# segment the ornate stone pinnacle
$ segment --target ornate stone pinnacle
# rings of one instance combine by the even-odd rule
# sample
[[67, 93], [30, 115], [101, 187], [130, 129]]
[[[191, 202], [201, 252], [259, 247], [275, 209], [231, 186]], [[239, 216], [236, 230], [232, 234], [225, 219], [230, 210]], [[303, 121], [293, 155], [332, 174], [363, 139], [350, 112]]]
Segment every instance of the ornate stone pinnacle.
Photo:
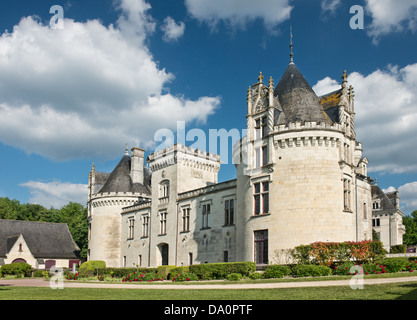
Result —
[[261, 82], [262, 84], [264, 76], [263, 75], [261, 71], [258, 77], [258, 82]]

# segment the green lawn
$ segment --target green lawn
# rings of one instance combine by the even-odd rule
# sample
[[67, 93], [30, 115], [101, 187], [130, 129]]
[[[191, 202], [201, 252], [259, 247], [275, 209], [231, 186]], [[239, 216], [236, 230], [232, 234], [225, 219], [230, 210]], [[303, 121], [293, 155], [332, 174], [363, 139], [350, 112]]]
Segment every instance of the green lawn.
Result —
[[41, 288], [29, 287], [0, 287], [0, 299], [3, 300], [417, 300], [417, 282], [374, 285], [365, 285], [364, 289], [353, 290], [349, 286], [331, 287], [299, 288], [264, 289], [239, 289], [235, 290], [191, 289], [140, 289], [136, 290], [132, 289], [112, 289], [68, 288], [53, 290], [48, 287]]

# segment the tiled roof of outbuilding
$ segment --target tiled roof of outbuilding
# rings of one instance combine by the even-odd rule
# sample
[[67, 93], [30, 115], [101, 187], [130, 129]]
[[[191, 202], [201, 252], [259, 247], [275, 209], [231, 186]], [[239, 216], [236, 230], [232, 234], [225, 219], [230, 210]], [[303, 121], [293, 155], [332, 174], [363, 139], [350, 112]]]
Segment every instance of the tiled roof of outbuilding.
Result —
[[0, 257], [6, 257], [8, 252], [15, 243], [19, 236], [22, 235], [32, 254], [36, 258], [52, 258], [73, 259], [77, 258], [75, 253], [80, 250], [74, 241], [67, 225], [63, 223], [52, 223], [29, 221], [7, 220], [0, 220]]

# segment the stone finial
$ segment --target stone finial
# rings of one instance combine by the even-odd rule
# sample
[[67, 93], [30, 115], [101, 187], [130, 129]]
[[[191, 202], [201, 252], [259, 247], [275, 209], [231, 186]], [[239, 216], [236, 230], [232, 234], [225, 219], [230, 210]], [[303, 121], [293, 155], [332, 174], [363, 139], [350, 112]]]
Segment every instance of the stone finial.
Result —
[[345, 69], [341, 78], [343, 80], [342, 85], [343, 87], [343, 85], [346, 86], [347, 80], [347, 79], [349, 75], [348, 75], [346, 70]]
[[272, 76], [271, 76], [269, 80], [269, 90], [272, 90], [273, 92], [274, 88], [274, 84]]
[[258, 82], [262, 83], [264, 78], [263, 74], [262, 73], [261, 71], [258, 77]]
[[349, 87], [349, 96], [352, 98], [355, 96], [353, 87], [352, 86], [351, 84]]

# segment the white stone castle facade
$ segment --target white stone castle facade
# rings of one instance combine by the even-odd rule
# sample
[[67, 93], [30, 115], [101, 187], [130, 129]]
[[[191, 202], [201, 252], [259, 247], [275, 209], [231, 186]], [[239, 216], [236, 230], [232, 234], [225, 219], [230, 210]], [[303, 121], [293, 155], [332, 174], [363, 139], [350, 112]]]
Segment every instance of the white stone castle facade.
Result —
[[334, 242], [372, 240], [372, 181], [367, 175], [367, 159], [363, 157], [361, 143], [356, 140], [355, 129], [354, 95], [352, 87], [348, 87], [346, 71], [340, 89], [321, 97], [317, 96], [292, 60], [275, 88], [272, 78], [264, 84], [262, 73], [255, 84], [249, 87], [247, 95], [247, 135], [234, 146], [233, 157], [236, 168], [236, 179], [219, 183], [217, 177], [220, 166], [220, 156], [177, 144], [149, 155], [146, 160], [149, 166], [144, 166], [144, 149], [135, 148], [125, 154], [111, 174], [96, 172], [94, 166], [90, 172], [88, 208], [89, 230], [89, 260], [103, 260], [111, 267], [152, 267], [162, 265], [185, 265], [218, 262], [253, 261], [260, 265], [275, 262], [284, 262], [286, 250], [318, 241]]

